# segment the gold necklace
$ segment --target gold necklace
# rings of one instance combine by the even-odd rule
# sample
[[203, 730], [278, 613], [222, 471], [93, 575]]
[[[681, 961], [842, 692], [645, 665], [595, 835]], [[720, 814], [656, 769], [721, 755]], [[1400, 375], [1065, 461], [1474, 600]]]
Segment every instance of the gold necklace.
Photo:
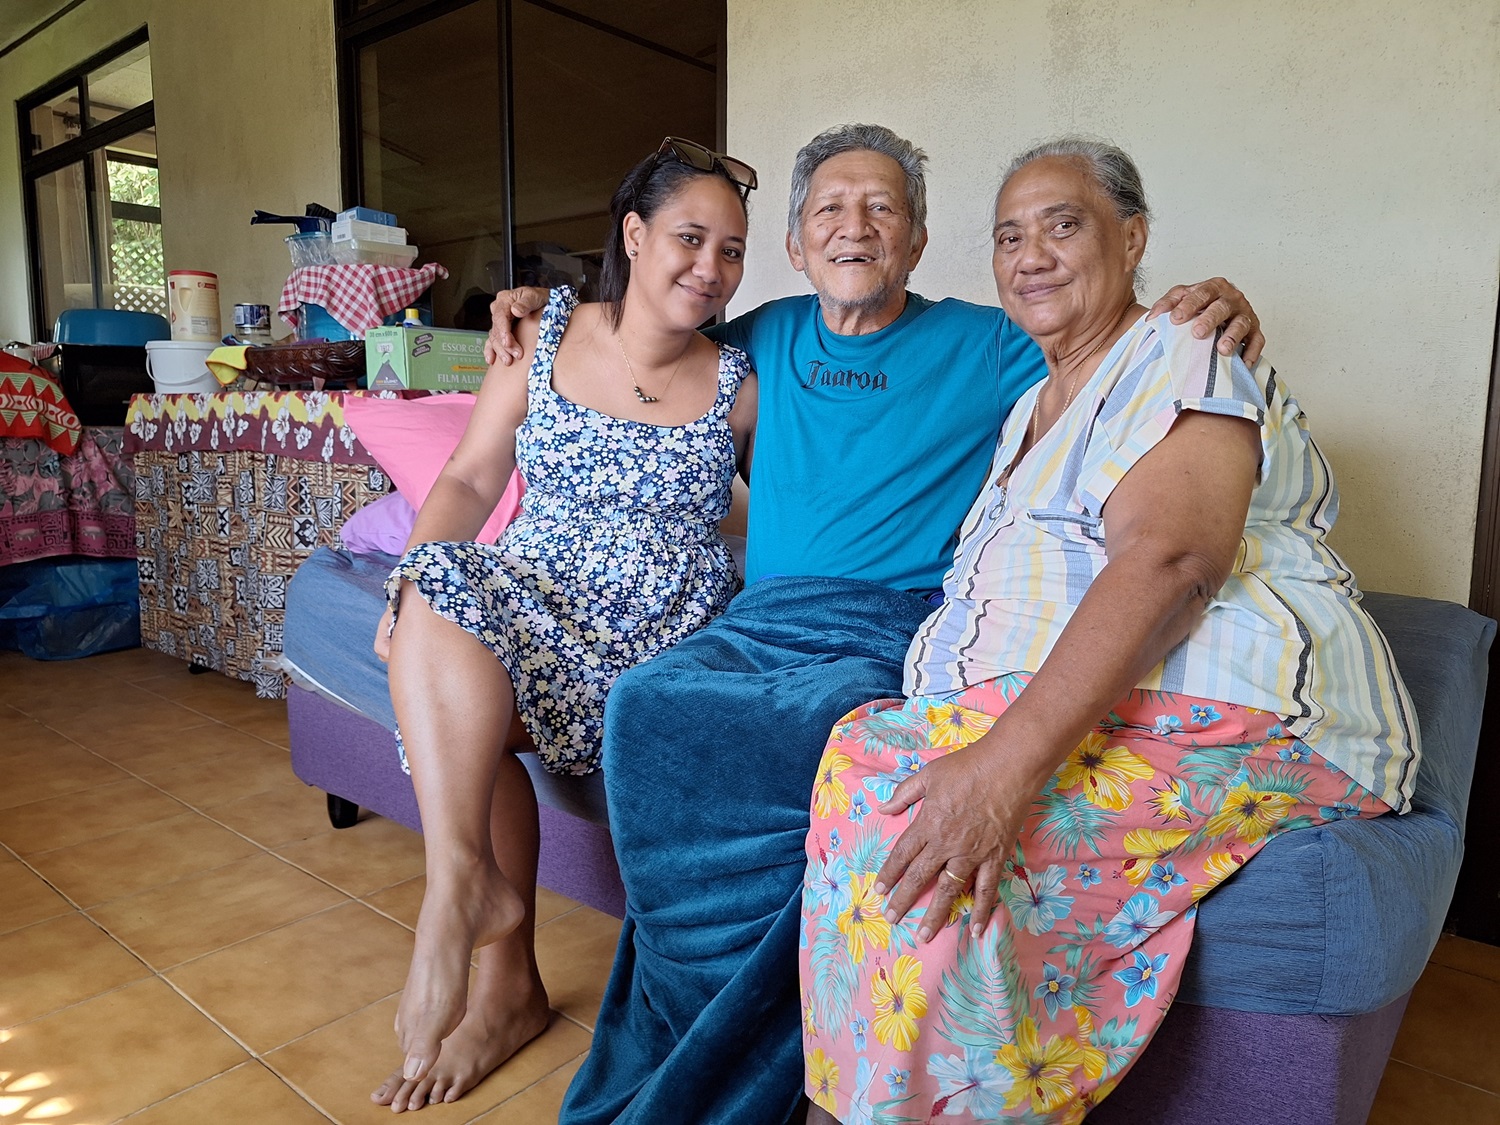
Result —
[[[631, 361], [625, 349], [622, 336], [616, 333], [616, 340], [625, 363], [633, 386], [635, 395], [642, 404], [653, 404], [659, 402], [659, 397], [645, 394], [640, 387], [635, 375]], [[686, 357], [686, 351], [679, 359], [662, 391], [662, 395], [668, 391]]]
[[[1119, 323], [1119, 317], [1101, 340], [1079, 363], [1069, 381], [1069, 387], [1059, 418], [1066, 412], [1074, 396], [1083, 367], [1099, 352], [1110, 339]], [[1041, 394], [1040, 388], [1035, 400], [1026, 438], [1028, 446], [1039, 440], [1039, 410]]]

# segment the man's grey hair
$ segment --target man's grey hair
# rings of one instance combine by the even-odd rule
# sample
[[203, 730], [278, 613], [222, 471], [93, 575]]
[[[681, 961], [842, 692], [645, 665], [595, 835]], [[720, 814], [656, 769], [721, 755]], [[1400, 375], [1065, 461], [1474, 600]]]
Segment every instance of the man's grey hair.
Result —
[[[1079, 136], [1065, 136], [1039, 143], [1014, 158], [1006, 169], [996, 194], [996, 202], [1011, 178], [1024, 167], [1037, 160], [1052, 157], [1076, 159], [1082, 163], [1102, 193], [1112, 204], [1118, 219], [1122, 222], [1138, 215], [1149, 225], [1151, 216], [1139, 170], [1131, 157], [1118, 146], [1102, 140]], [[1143, 271], [1138, 267], [1133, 281], [1138, 292], [1143, 283]]]
[[846, 124], [829, 129], [814, 138], [799, 150], [793, 167], [789, 206], [788, 227], [793, 243], [800, 247], [802, 211], [806, 204], [813, 174], [821, 164], [834, 157], [848, 152], [871, 151], [889, 157], [901, 167], [905, 179], [906, 193], [912, 224], [914, 245], [925, 228], [927, 213], [925, 174], [927, 156], [924, 151], [884, 126], [869, 124]]

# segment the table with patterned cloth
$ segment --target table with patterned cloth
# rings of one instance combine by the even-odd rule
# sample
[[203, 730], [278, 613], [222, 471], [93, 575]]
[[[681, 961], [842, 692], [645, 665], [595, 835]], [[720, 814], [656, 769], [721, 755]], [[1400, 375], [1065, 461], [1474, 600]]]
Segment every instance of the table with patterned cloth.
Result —
[[40, 437], [0, 437], [0, 566], [69, 554], [100, 558], [136, 558], [134, 511], [135, 477], [131, 459], [123, 450], [124, 429], [117, 427], [84, 427], [73, 452], [62, 453]]
[[[254, 683], [259, 697], [283, 698], [286, 680], [274, 662], [281, 652], [286, 586], [299, 564], [318, 546], [337, 546], [339, 528], [355, 511], [390, 490], [389, 481], [343, 420], [344, 396], [370, 392], [230, 392], [207, 395], [140, 395], [133, 397], [126, 421], [126, 449], [135, 455], [136, 552], [140, 568], [141, 632], [144, 646]], [[414, 392], [376, 392], [382, 397], [411, 397]]]

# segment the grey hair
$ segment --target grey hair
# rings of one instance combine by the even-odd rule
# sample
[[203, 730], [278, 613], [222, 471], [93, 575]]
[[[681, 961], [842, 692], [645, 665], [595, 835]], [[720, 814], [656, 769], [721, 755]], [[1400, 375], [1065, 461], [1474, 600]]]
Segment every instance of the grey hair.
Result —
[[[1006, 169], [996, 194], [996, 202], [1011, 178], [1024, 167], [1037, 160], [1052, 157], [1076, 159], [1083, 164], [1101, 192], [1113, 205], [1117, 218], [1122, 222], [1139, 215], [1149, 228], [1151, 216], [1139, 170], [1130, 156], [1119, 147], [1106, 141], [1079, 136], [1065, 136], [1037, 144], [1014, 158]], [[1136, 268], [1134, 280], [1138, 292], [1143, 285], [1143, 270]]]
[[914, 244], [925, 229], [927, 213], [925, 170], [928, 157], [924, 151], [884, 126], [869, 124], [847, 124], [831, 128], [818, 135], [799, 150], [792, 173], [788, 220], [788, 228], [794, 245], [800, 246], [800, 231], [802, 212], [805, 207], [813, 174], [820, 165], [835, 156], [854, 151], [871, 151], [889, 157], [901, 167], [905, 180], [907, 200], [911, 213]]

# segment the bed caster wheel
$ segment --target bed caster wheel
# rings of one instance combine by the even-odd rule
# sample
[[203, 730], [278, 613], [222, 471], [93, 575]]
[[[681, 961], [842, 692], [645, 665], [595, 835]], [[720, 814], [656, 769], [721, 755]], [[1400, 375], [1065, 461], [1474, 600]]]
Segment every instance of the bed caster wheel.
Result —
[[327, 796], [327, 806], [330, 822], [335, 829], [344, 829], [354, 826], [358, 820], [359, 806], [355, 803], [330, 792]]

